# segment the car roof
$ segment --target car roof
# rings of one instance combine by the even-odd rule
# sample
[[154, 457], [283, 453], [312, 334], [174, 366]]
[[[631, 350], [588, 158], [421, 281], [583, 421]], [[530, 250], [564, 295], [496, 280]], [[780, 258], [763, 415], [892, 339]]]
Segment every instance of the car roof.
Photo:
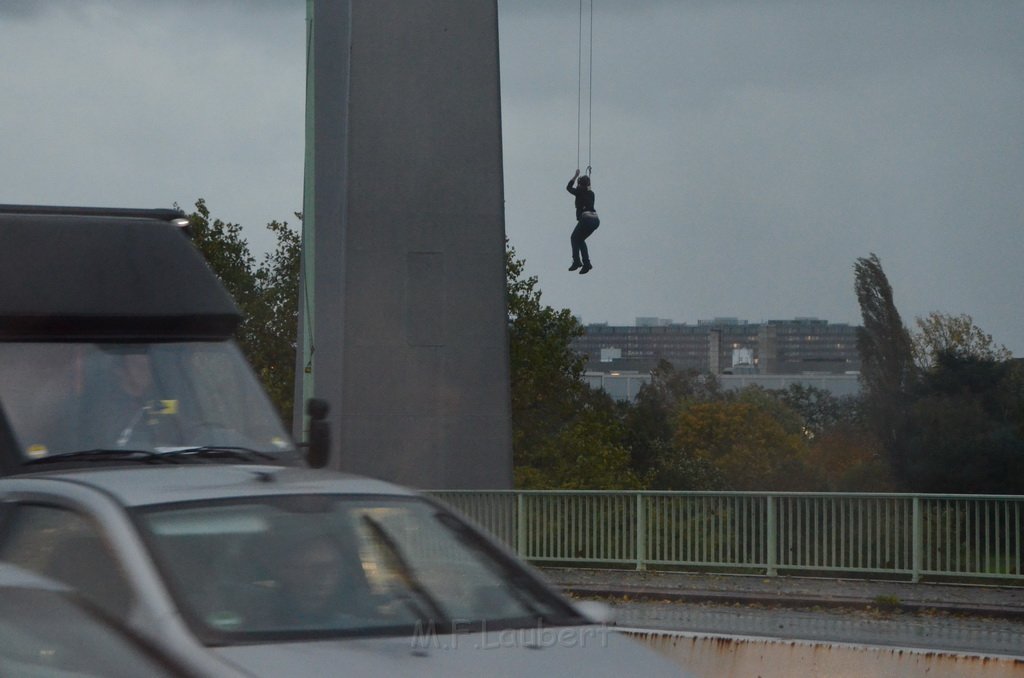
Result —
[[415, 496], [415, 491], [378, 480], [326, 470], [264, 465], [189, 464], [187, 465], [138, 468], [78, 469], [20, 475], [0, 480], [0, 486], [27, 481], [41, 480], [70, 483], [91, 487], [113, 497], [121, 505], [132, 507], [191, 501], [294, 494], [333, 494]]

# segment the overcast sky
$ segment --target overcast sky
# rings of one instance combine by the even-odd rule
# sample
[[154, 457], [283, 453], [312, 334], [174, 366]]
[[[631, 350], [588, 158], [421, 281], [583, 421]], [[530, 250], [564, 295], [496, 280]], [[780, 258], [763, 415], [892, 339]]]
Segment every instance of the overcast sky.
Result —
[[[594, 20], [592, 165], [601, 227], [589, 241], [595, 268], [587, 277], [567, 272], [574, 206], [564, 187], [577, 163], [578, 0], [500, 0], [500, 31], [507, 233], [551, 306], [569, 308], [586, 322], [632, 324], [636, 316], [657, 316], [687, 323], [722, 315], [757, 321], [811, 315], [835, 322], [860, 323], [851, 270], [856, 257], [878, 253], [906, 324], [929, 312], [965, 313], [1018, 356], [1024, 352], [1024, 2], [959, 2], [598, 0]], [[242, 224], [255, 250], [270, 244], [263, 225], [302, 210], [305, 4], [304, 0], [0, 0], [0, 202], [190, 207], [203, 196], [216, 217]]]

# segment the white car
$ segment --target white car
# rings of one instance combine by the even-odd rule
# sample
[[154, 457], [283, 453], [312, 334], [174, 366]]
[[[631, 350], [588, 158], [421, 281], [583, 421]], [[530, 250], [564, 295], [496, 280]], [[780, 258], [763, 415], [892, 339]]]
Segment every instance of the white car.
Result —
[[108, 678], [170, 678], [194, 675], [173, 664], [145, 643], [81, 599], [68, 587], [7, 564], [0, 564], [0, 674], [8, 678], [33, 678], [41, 676], [104, 676]]
[[0, 480], [0, 558], [72, 585], [87, 599], [135, 629], [192, 670], [204, 675], [292, 676], [357, 675], [406, 676], [443, 675], [533, 676], [680, 676], [681, 669], [609, 627], [594, 624], [505, 549], [432, 500], [387, 483], [320, 470], [256, 464], [230, 464], [166, 452], [156, 459], [139, 460], [135, 469], [99, 456], [91, 468], [34, 472]]

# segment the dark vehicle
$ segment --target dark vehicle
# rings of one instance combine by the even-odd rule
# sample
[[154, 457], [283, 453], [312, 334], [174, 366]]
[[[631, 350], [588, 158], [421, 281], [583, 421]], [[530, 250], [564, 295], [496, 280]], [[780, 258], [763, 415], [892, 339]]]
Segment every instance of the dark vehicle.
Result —
[[242, 460], [297, 464], [303, 461], [231, 337], [241, 317], [237, 307], [182, 230], [187, 220], [176, 210], [109, 210], [0, 205], [0, 405], [0, 471], [7, 474], [38, 470], [40, 465], [67, 464], [84, 457], [115, 462], [172, 452], [182, 461], [191, 456], [227, 455]]
[[326, 457], [325, 404], [312, 402], [318, 443], [303, 457], [282, 427], [261, 387], [230, 337], [239, 320], [238, 310], [196, 249], [173, 222], [184, 216], [174, 211], [114, 211], [0, 206], [0, 471], [0, 558], [74, 587], [86, 599], [201, 675], [232, 676], [419, 675], [680, 675], [671, 664], [617, 632], [595, 624], [500, 545], [439, 504], [397, 486], [306, 466], [322, 466]]

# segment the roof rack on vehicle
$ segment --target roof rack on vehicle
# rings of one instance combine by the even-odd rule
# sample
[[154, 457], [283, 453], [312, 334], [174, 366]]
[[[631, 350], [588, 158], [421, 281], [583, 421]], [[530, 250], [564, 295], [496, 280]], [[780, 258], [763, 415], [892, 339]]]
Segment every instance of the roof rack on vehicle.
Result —
[[185, 226], [189, 223], [187, 217], [181, 209], [167, 208], [140, 209], [134, 208], [115, 208], [93, 207], [33, 205], [9, 204], [0, 204], [0, 213], [9, 214], [34, 215], [77, 216], [128, 218], [144, 218], [170, 222], [178, 226]]
[[170, 209], [139, 210], [119, 208], [0, 205], [0, 341], [218, 341], [230, 338], [242, 318], [239, 309], [195, 245], [186, 236], [189, 222], [181, 211]]

